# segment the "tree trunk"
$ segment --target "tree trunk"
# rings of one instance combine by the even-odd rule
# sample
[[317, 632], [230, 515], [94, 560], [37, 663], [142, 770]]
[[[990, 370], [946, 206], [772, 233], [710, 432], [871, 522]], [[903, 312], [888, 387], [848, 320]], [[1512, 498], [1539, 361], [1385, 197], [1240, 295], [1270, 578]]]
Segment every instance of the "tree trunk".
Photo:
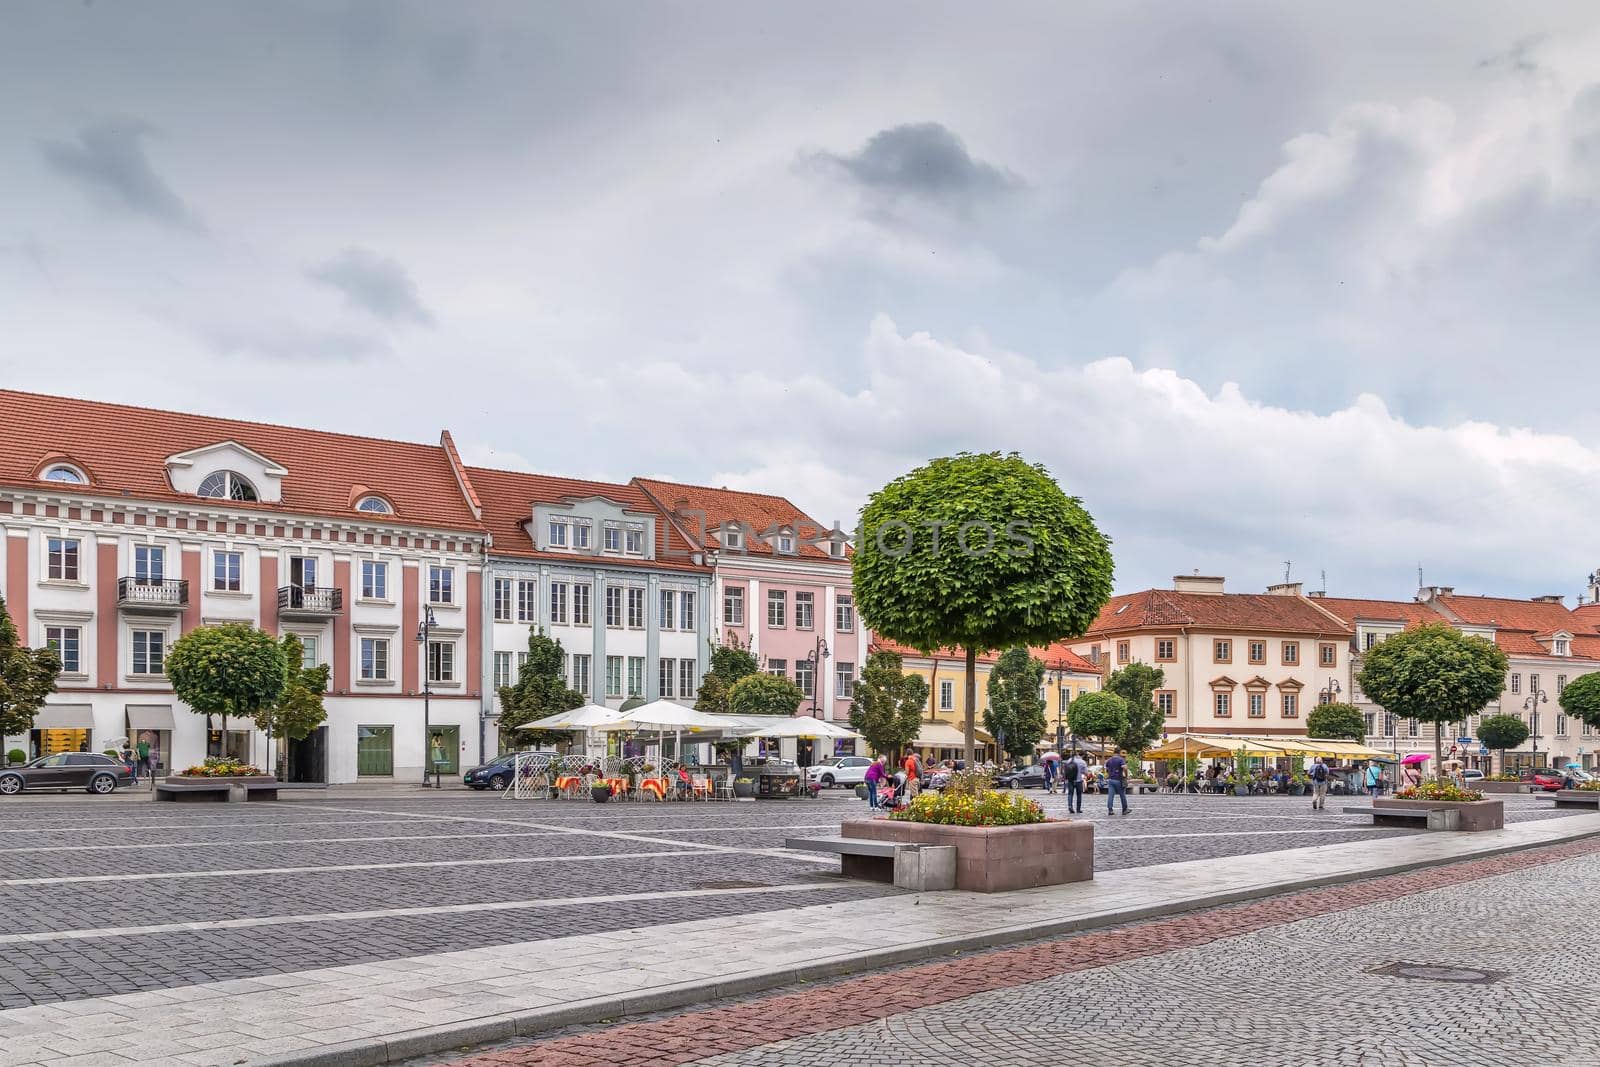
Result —
[[1434, 772], [1434, 778], [1444, 778], [1442, 741], [1444, 724], [1436, 721], [1435, 726], [1435, 750], [1436, 760]]
[[966, 765], [970, 770], [975, 764], [976, 667], [976, 650], [969, 646], [965, 651], [966, 658], [965, 667], [965, 744], [964, 749]]

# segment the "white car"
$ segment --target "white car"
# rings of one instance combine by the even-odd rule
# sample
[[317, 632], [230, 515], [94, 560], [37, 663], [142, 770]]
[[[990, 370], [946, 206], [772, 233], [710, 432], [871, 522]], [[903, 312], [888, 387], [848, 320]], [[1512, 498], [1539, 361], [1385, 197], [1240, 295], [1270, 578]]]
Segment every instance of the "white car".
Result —
[[1462, 772], [1464, 784], [1470, 786], [1484, 780], [1485, 776], [1481, 770], [1475, 769], [1467, 769]]
[[835, 786], [853, 786], [864, 782], [865, 772], [873, 761], [869, 757], [851, 756], [830, 758], [806, 768], [806, 782], [819, 784], [824, 788], [831, 788]]

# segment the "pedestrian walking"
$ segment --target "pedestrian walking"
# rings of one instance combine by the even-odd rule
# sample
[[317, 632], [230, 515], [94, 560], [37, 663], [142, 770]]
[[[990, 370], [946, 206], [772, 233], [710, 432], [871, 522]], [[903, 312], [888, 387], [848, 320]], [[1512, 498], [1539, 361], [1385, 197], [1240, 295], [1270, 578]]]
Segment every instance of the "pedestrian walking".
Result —
[[1087, 766], [1080, 753], [1074, 751], [1062, 766], [1063, 789], [1068, 799], [1069, 813], [1083, 813], [1083, 793], [1084, 779], [1087, 774]]
[[150, 757], [152, 751], [150, 742], [146, 739], [140, 739], [135, 747], [140, 768], [147, 776], [153, 776], [153, 771]]
[[1329, 770], [1322, 757], [1318, 755], [1311, 770], [1310, 776], [1313, 796], [1312, 806], [1313, 810], [1324, 810], [1330, 775]]
[[885, 767], [887, 757], [879, 755], [868, 768], [864, 777], [869, 808], [876, 810], [879, 806], [879, 788], [886, 775]]
[[120, 750], [120, 756], [123, 762], [129, 766], [132, 776], [132, 784], [137, 785], [139, 781], [139, 765], [133, 749], [125, 742]]
[[1043, 768], [1044, 786], [1047, 793], [1053, 794], [1055, 791], [1055, 770], [1057, 761], [1054, 759], [1043, 761]]
[[1376, 761], [1369, 761], [1365, 773], [1365, 784], [1370, 795], [1374, 800], [1379, 796], [1381, 784], [1381, 769]]
[[1120, 796], [1122, 814], [1127, 814], [1129, 810], [1127, 798], [1127, 763], [1119, 748], [1115, 750], [1113, 756], [1105, 763], [1105, 779], [1108, 814], [1112, 814], [1115, 800]]
[[908, 801], [914, 799], [920, 791], [920, 769], [917, 754], [913, 751], [909, 751], [903, 761], [902, 768], [905, 778], [905, 786], [904, 795]]

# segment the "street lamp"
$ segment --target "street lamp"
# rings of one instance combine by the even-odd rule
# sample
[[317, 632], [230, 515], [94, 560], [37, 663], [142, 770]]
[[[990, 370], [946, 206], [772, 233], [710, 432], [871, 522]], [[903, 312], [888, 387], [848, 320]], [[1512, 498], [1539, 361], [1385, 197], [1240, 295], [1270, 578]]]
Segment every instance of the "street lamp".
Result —
[[1325, 705], [1333, 703], [1335, 698], [1341, 693], [1341, 687], [1337, 679], [1330, 677], [1327, 685], [1322, 691], [1322, 698], [1321, 703]]
[[1548, 703], [1548, 693], [1534, 685], [1524, 703], [1524, 707], [1529, 713], [1528, 723], [1533, 745], [1532, 750], [1533, 764], [1537, 767], [1537, 761], [1539, 732], [1538, 725], [1539, 717], [1538, 708], [1540, 704]]
[[1064, 754], [1068, 747], [1066, 728], [1062, 718], [1065, 702], [1063, 698], [1066, 691], [1064, 685], [1068, 672], [1065, 663], [1058, 663], [1051, 669], [1051, 676], [1057, 687], [1057, 720], [1055, 736], [1055, 743], [1057, 754]]
[[812, 669], [812, 703], [810, 709], [815, 716], [820, 710], [818, 696], [821, 686], [825, 662], [831, 655], [825, 640], [819, 636], [816, 641], [814, 649], [806, 661]]
[[437, 620], [431, 607], [425, 607], [424, 614], [415, 638], [423, 650], [424, 707], [424, 767], [423, 786], [427, 786], [429, 763], [434, 765], [435, 789], [441, 788], [437, 761], [431, 760], [431, 724], [430, 720], [431, 706], [431, 652], [430, 639], [432, 630], [437, 626]]

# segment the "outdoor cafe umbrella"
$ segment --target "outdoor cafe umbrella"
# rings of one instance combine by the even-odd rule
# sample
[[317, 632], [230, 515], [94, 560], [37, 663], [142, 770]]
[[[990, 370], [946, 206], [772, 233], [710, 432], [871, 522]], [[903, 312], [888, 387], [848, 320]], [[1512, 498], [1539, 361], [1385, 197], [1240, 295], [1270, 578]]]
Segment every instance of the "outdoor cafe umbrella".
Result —
[[810, 716], [796, 716], [768, 725], [764, 725], [742, 732], [738, 736], [742, 738], [789, 738], [809, 740], [826, 739], [853, 739], [861, 737], [857, 732]]
[[616, 721], [600, 726], [601, 731], [614, 732], [628, 732], [642, 730], [654, 730], [664, 742], [665, 731], [672, 731], [675, 736], [675, 753], [681, 756], [681, 734], [686, 730], [692, 733], [714, 732], [720, 734], [731, 728], [727, 717], [715, 715], [664, 699], [659, 699], [620, 714]]

